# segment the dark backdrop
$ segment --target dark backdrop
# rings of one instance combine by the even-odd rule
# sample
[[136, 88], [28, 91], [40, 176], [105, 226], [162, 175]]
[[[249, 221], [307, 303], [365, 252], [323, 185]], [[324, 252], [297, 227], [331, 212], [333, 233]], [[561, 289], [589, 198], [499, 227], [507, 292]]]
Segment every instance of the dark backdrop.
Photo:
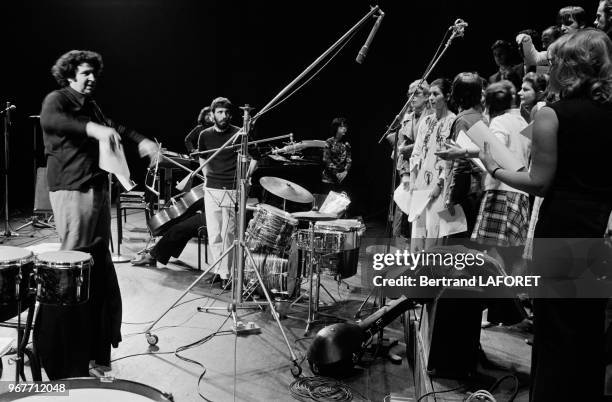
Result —
[[[168, 0], [49, 0], [39, 1], [2, 2], [2, 50], [0, 88], [0, 102], [10, 101], [17, 105], [11, 137], [10, 186], [11, 211], [30, 212], [33, 204], [33, 137], [30, 116], [39, 114], [41, 101], [56, 85], [49, 71], [57, 56], [71, 49], [91, 49], [103, 54], [105, 66], [96, 97], [106, 114], [150, 137], [155, 137], [171, 150], [184, 153], [182, 139], [193, 125], [201, 107], [217, 96], [228, 96], [236, 106], [248, 103], [259, 109], [363, 16], [369, 9], [370, 2], [364, 0], [342, 1], [305, 1]], [[429, 79], [445, 76], [450, 78], [460, 71], [478, 71], [487, 77], [496, 70], [488, 48], [495, 39], [513, 39], [517, 31], [531, 27], [540, 30], [554, 23], [557, 10], [568, 3], [519, 0], [511, 2], [475, 1], [387, 1], [379, 2], [386, 16], [363, 65], [356, 64], [354, 60], [373, 23], [369, 22], [320, 74], [283, 104], [258, 121], [256, 137], [275, 136], [293, 132], [297, 140], [327, 138], [330, 119], [341, 114], [352, 122], [348, 139], [352, 143], [354, 166], [349, 178], [356, 212], [370, 216], [379, 214], [387, 208], [391, 172], [390, 147], [376, 142], [403, 105], [408, 84], [420, 76], [447, 28], [460, 16], [469, 23], [465, 36], [453, 44]], [[131, 149], [128, 154], [136, 180], [143, 177], [144, 167]], [[581, 4], [594, 19], [597, 0]], [[233, 123], [240, 124], [240, 114], [237, 110]]]

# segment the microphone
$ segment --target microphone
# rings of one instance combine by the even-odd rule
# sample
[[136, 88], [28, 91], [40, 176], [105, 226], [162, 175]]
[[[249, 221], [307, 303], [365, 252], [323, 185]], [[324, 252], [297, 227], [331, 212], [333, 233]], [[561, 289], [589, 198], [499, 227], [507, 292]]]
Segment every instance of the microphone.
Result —
[[357, 63], [361, 64], [365, 58], [376, 33], [380, 26], [385, 13], [380, 10], [380, 14], [377, 19], [364, 44], [358, 54], [356, 58]]
[[8, 101], [7, 103], [7, 107], [0, 111], [0, 114], [4, 113], [9, 112], [16, 109], [16, 106], [11, 104]]
[[461, 37], [464, 35], [464, 31], [468, 24], [467, 22], [460, 18], [458, 18], [454, 23], [449, 29], [449, 30], [453, 30], [454, 34], [459, 37]]

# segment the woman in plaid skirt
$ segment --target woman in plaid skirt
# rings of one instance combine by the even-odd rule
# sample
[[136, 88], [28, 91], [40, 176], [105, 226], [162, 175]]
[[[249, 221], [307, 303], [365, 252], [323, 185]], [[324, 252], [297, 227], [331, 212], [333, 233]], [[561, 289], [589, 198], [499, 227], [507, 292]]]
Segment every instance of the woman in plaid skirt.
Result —
[[[480, 209], [471, 239], [489, 247], [490, 254], [501, 262], [505, 269], [510, 269], [511, 251], [515, 251], [516, 247], [524, 245], [527, 235], [529, 220], [529, 199], [526, 193], [509, 186], [499, 181], [491, 174], [487, 174], [484, 181], [485, 193], [481, 202]], [[523, 117], [518, 113], [511, 111], [515, 90], [513, 84], [508, 81], [502, 81], [490, 85], [486, 90], [485, 99], [491, 120], [489, 126], [491, 131], [512, 153], [526, 168], [529, 162], [531, 141], [520, 133], [527, 125]]]

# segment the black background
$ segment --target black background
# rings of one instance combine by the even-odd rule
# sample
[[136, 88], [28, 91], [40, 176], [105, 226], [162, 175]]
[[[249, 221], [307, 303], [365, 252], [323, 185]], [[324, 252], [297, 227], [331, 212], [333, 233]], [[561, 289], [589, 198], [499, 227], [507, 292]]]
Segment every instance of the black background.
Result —
[[[33, 139], [31, 115], [39, 115], [41, 100], [57, 86], [50, 74], [50, 68], [60, 55], [71, 49], [90, 49], [102, 54], [105, 66], [95, 97], [106, 114], [150, 137], [155, 137], [170, 150], [183, 153], [183, 137], [194, 125], [199, 110], [217, 96], [227, 96], [236, 105], [249, 104], [259, 109], [370, 10], [371, 3], [363, 0], [345, 1], [239, 1], [232, 0], [168, 1], [136, 0], [57, 0], [39, 1], [3, 2], [0, 27], [2, 36], [0, 91], [0, 102], [10, 101], [17, 105], [11, 135], [10, 186], [11, 212], [29, 212], [33, 204]], [[389, 145], [376, 142], [403, 105], [408, 84], [420, 76], [446, 31], [457, 17], [469, 22], [464, 38], [455, 41], [429, 78], [452, 77], [460, 71], [477, 71], [487, 77], [496, 70], [489, 48], [495, 39], [512, 40], [519, 30], [529, 28], [540, 30], [555, 23], [556, 13], [567, 2], [505, 1], [388, 1], [378, 2], [386, 15], [364, 63], [360, 66], [354, 60], [374, 21], [369, 21], [331, 63], [317, 76], [288, 100], [257, 122], [257, 138], [294, 133], [296, 140], [328, 138], [328, 126], [335, 116], [346, 116], [351, 124], [348, 139], [352, 143], [354, 164], [349, 179], [356, 213], [373, 216], [386, 210], [392, 170]], [[134, 177], [139, 180], [144, 173], [144, 165], [131, 149], [128, 153]], [[597, 1], [572, 3], [585, 7], [590, 20], [594, 19]], [[234, 124], [241, 125], [240, 113], [238, 109], [234, 114]]]

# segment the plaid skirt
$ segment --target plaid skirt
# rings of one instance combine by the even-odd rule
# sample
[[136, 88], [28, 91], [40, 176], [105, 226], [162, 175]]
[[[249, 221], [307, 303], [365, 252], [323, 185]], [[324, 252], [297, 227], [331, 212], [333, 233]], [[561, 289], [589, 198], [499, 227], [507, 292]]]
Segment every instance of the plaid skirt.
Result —
[[529, 221], [529, 199], [527, 195], [509, 191], [491, 190], [484, 193], [479, 212], [471, 239], [481, 244], [504, 247], [519, 246], [524, 245], [527, 237]]

